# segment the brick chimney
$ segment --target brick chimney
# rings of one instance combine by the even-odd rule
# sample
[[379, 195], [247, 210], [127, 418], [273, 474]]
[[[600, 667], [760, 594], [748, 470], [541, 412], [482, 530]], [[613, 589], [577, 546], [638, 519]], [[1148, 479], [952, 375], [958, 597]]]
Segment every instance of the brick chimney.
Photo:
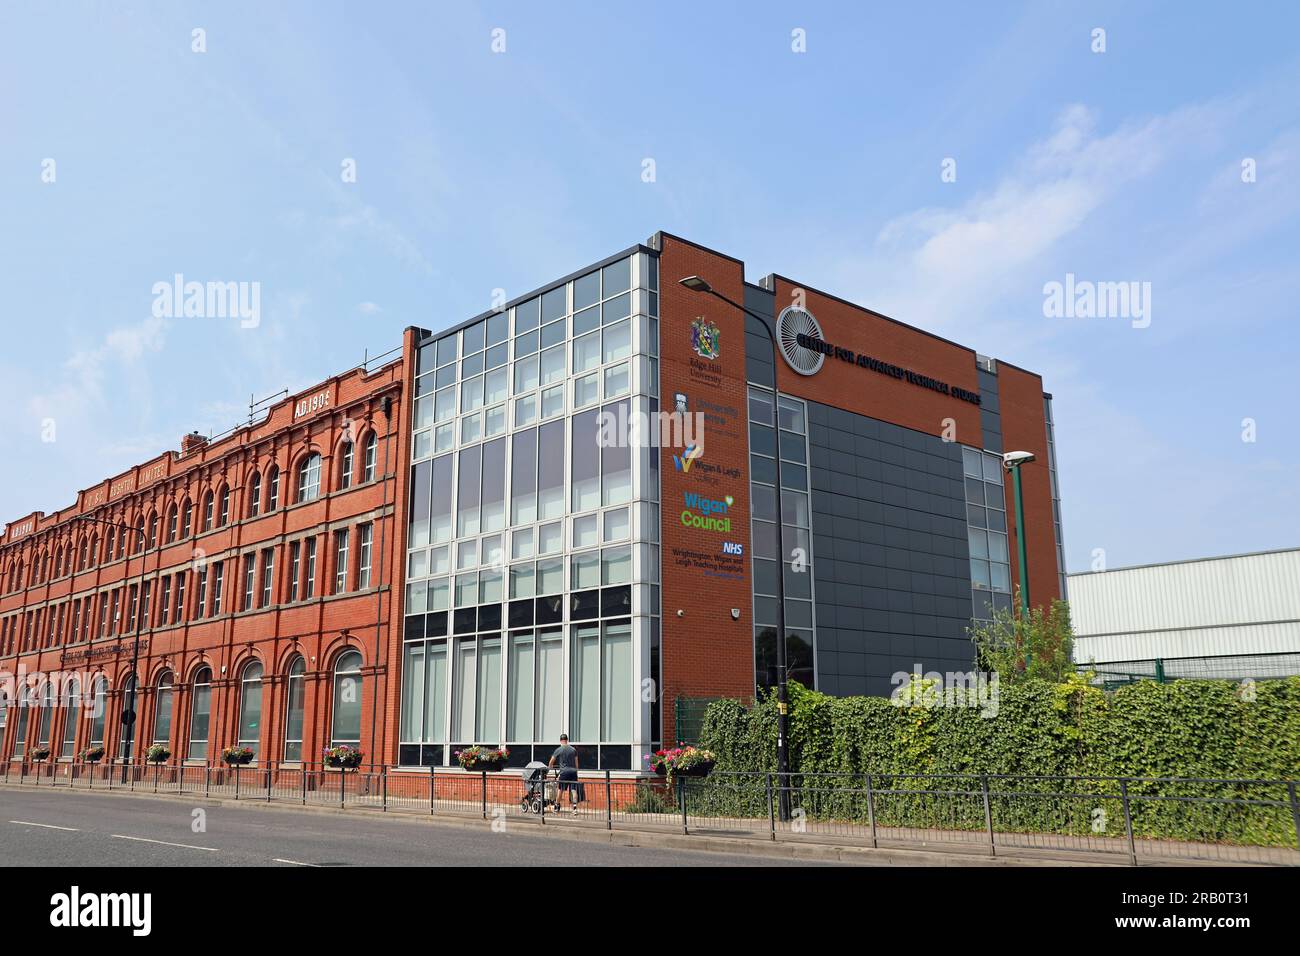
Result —
[[188, 456], [206, 446], [208, 438], [195, 431], [183, 436], [181, 440], [180, 456], [183, 458]]

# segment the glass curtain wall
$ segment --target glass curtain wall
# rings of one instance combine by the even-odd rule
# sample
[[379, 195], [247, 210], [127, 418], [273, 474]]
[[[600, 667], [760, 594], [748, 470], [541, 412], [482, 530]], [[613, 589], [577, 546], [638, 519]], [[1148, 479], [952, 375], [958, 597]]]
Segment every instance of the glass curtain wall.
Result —
[[657, 453], [629, 438], [629, 424], [658, 411], [658, 259], [639, 251], [608, 262], [453, 331], [422, 342], [417, 357], [400, 735], [400, 763], [410, 765], [454, 765], [454, 752], [469, 744], [507, 745], [512, 766], [547, 757], [565, 731], [579, 748], [584, 768], [637, 769], [647, 747], [658, 739], [657, 716], [639, 692], [657, 637], [659, 559]]

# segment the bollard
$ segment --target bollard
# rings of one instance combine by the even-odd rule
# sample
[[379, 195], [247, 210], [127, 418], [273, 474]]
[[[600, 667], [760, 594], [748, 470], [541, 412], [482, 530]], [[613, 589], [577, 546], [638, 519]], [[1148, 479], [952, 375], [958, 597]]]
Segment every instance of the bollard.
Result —
[[1137, 866], [1137, 862], [1127, 787], [1127, 780], [1121, 777], [1120, 781], [1122, 802], [1124, 814], [1126, 835], [1128, 844], [1131, 865]]

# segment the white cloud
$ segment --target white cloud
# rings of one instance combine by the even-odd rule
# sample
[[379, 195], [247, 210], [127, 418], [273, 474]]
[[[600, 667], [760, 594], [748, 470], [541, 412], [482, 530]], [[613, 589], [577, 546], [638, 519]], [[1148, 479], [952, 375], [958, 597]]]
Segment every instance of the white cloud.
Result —
[[362, 314], [369, 315], [377, 314], [383, 311], [382, 307], [373, 302], [367, 301], [357, 304], [357, 311]]

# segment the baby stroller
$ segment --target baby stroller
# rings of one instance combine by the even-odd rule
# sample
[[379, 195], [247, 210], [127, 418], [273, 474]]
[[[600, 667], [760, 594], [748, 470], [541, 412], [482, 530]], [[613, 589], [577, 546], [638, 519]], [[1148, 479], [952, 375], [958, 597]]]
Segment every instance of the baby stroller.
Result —
[[549, 779], [551, 775], [547, 765], [539, 761], [531, 761], [524, 768], [523, 781], [527, 789], [521, 800], [521, 813], [542, 813], [544, 805], [548, 805], [558, 812], [559, 808], [557, 784], [554, 779]]

